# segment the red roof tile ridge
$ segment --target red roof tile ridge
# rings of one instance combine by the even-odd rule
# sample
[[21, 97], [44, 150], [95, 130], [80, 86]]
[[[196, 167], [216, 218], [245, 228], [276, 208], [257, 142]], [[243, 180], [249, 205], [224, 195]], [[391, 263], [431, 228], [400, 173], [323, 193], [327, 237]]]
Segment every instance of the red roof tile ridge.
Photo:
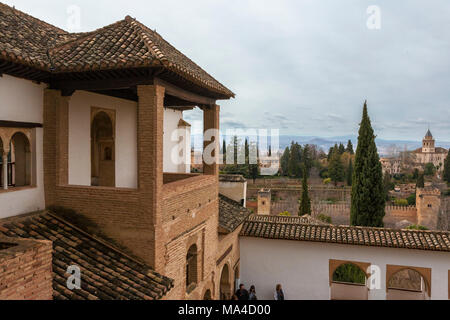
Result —
[[[156, 59], [162, 64], [166, 65], [168, 61], [167, 57], [166, 57], [157, 44], [152, 41], [145, 33], [145, 31], [151, 30], [150, 29], [140, 22], [136, 20], [136, 19], [129, 16], [128, 15], [125, 19], [126, 22], [130, 24], [130, 25], [136, 33], [137, 32], [147, 48], [154, 58]], [[151, 32], [156, 33], [155, 31], [151, 31]]]
[[68, 41], [62, 43], [51, 48], [49, 48], [49, 52], [52, 53], [52, 52], [64, 49], [77, 43], [79, 43], [95, 35], [100, 33], [105, 30], [109, 29], [126, 21], [127, 20], [124, 19], [117, 21], [106, 26], [91, 31], [79, 33], [70, 33], [69, 35], [77, 36], [76, 38], [68, 40]]
[[[141, 32], [141, 37], [145, 40], [147, 47], [152, 54], [166, 67], [170, 69], [177, 69], [189, 76], [191, 80], [198, 81], [201, 83], [206, 84], [211, 88], [217, 90], [224, 90], [228, 91], [232, 97], [235, 97], [235, 94], [222, 85], [211, 75], [196, 63], [176, 48], [169, 42], [166, 40], [158, 33], [154, 30], [152, 30], [144, 24], [133, 18], [127, 16], [127, 20], [134, 26], [138, 27]], [[161, 41], [163, 41], [175, 51], [182, 55], [186, 59], [190, 61], [194, 65], [201, 70], [208, 76], [217, 83], [216, 85], [211, 81], [202, 80], [201, 78], [177, 63], [169, 60], [161, 49], [158, 44], [154, 43], [145, 33], [148, 32], [155, 36]]]

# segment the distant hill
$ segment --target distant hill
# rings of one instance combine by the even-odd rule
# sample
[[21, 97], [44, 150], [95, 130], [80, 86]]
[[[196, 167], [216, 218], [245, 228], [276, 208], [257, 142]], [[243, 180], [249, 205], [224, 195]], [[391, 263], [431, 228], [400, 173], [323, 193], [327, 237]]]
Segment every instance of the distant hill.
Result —
[[[336, 143], [343, 143], [346, 147], [348, 140], [351, 140], [356, 150], [357, 136], [352, 135], [346, 136], [327, 137], [303, 136], [285, 136], [280, 136], [280, 149], [284, 149], [291, 144], [292, 141], [297, 142], [302, 145], [309, 144], [314, 144], [321, 148], [326, 152], [328, 152], [329, 148]], [[411, 151], [421, 147], [422, 141], [396, 140], [376, 139], [377, 147], [381, 156], [387, 156], [396, 151], [404, 151], [405, 149]], [[436, 141], [438, 147], [450, 148], [450, 142]]]
[[[302, 145], [309, 144], [313, 144], [327, 152], [332, 145], [333, 147], [335, 143], [343, 143], [346, 147], [348, 140], [351, 140], [356, 151], [357, 141], [357, 136], [353, 135], [329, 137], [308, 136], [280, 135], [279, 148], [281, 151], [290, 146], [292, 141], [296, 142]], [[377, 146], [380, 156], [389, 156], [396, 152], [405, 150], [411, 151], [421, 147], [422, 143], [421, 141], [403, 140], [398, 140], [376, 139]], [[450, 142], [441, 141], [437, 140], [437, 146], [449, 149], [450, 147]], [[197, 144], [197, 149], [202, 148], [201, 137]], [[194, 144], [194, 139], [192, 139]]]

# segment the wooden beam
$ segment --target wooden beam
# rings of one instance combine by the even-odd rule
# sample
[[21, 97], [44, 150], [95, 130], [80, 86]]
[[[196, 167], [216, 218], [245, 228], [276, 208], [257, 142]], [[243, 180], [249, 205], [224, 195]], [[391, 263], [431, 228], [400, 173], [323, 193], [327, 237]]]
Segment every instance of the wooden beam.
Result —
[[216, 100], [211, 98], [205, 97], [191, 92], [178, 87], [156, 77], [154, 79], [154, 84], [164, 87], [166, 95], [169, 95], [185, 101], [200, 105], [216, 105]]
[[111, 79], [84, 80], [53, 80], [50, 84], [50, 88], [55, 89], [62, 90], [66, 90], [69, 92], [73, 90], [78, 90], [93, 91], [108, 90], [127, 89], [133, 87], [137, 85], [149, 85], [153, 84], [153, 79], [150, 77], [141, 76], [141, 77]]
[[0, 120], [0, 127], [20, 128], [33, 128], [42, 127], [44, 126], [40, 123], [22, 122], [13, 121], [5, 120]]

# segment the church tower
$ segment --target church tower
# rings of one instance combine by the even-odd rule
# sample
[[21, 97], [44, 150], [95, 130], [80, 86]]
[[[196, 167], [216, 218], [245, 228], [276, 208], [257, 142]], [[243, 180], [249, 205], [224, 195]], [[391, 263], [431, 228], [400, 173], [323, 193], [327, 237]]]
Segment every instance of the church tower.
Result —
[[428, 130], [423, 140], [422, 151], [424, 153], [435, 153], [435, 141], [429, 129]]

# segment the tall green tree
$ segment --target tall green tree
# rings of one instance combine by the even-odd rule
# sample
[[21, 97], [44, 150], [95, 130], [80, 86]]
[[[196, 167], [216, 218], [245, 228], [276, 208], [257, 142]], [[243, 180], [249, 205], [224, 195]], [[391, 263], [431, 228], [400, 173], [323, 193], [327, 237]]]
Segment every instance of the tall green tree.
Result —
[[245, 164], [248, 165], [249, 163], [249, 146], [247, 138], [245, 138]]
[[287, 146], [283, 154], [280, 159], [280, 165], [281, 175], [283, 175], [285, 176], [289, 174], [289, 170], [288, 170], [290, 155], [290, 150]]
[[305, 166], [303, 170], [302, 187], [302, 192], [300, 204], [299, 209], [299, 216], [302, 216], [306, 214], [311, 215], [311, 201], [309, 196], [308, 183], [308, 177]]
[[444, 162], [444, 169], [443, 176], [445, 182], [450, 183], [450, 149], [448, 153], [448, 154]]
[[302, 153], [302, 159], [304, 168], [303, 173], [306, 173], [309, 178], [310, 171], [313, 165], [313, 161], [311, 155], [311, 148], [308, 144], [304, 146]]
[[248, 169], [249, 175], [250, 178], [252, 178], [254, 184], [255, 182], [255, 180], [259, 177], [260, 173], [260, 168], [259, 155], [257, 152], [258, 149], [256, 144], [255, 142], [251, 142], [249, 148], [249, 152], [253, 153], [252, 154], [256, 153], [256, 163], [251, 163], [254, 162], [252, 158], [252, 161], [249, 161]]
[[351, 225], [357, 226], [384, 227], [383, 220], [385, 214], [385, 209], [386, 199], [383, 184], [383, 179], [382, 168], [376, 146], [374, 133], [368, 113], [367, 100], [363, 108], [363, 113], [359, 131], [358, 142], [356, 153], [352, 187], [351, 212]]
[[344, 181], [345, 174], [344, 167], [344, 166], [341, 159], [341, 155], [338, 148], [334, 148], [333, 151], [329, 165], [329, 176], [336, 186], [338, 182], [340, 182]]
[[353, 171], [354, 171], [353, 168], [353, 163], [352, 159], [350, 159], [349, 164], [347, 170], [347, 185], [350, 186], [352, 185]]
[[226, 149], [227, 151], [226, 146], [226, 142], [224, 138], [222, 148], [223, 160], [223, 164], [226, 164], [226, 154], [227, 153]]
[[346, 151], [347, 152], [351, 154], [352, 155], [354, 154], [354, 150], [353, 145], [351, 140], [348, 140]]
[[389, 199], [389, 191], [393, 189], [393, 186], [391, 176], [388, 172], [385, 172], [384, 176], [383, 177], [383, 182], [384, 190], [386, 201], [390, 200]]
[[327, 160], [330, 161], [333, 154], [334, 149], [333, 145], [332, 147], [330, 147], [327, 157]]
[[424, 173], [420, 174], [417, 181], [416, 188], [423, 188], [425, 187], [425, 183], [424, 174], [422, 174]]
[[344, 154], [346, 150], [343, 144], [341, 143], [340, 142], [338, 149], [339, 147], [339, 152], [342, 156], [343, 152]]
[[288, 167], [289, 176], [294, 177], [301, 177], [301, 156], [300, 158], [301, 149], [298, 143], [296, 143], [292, 142], [290, 152], [290, 156], [289, 160]]

